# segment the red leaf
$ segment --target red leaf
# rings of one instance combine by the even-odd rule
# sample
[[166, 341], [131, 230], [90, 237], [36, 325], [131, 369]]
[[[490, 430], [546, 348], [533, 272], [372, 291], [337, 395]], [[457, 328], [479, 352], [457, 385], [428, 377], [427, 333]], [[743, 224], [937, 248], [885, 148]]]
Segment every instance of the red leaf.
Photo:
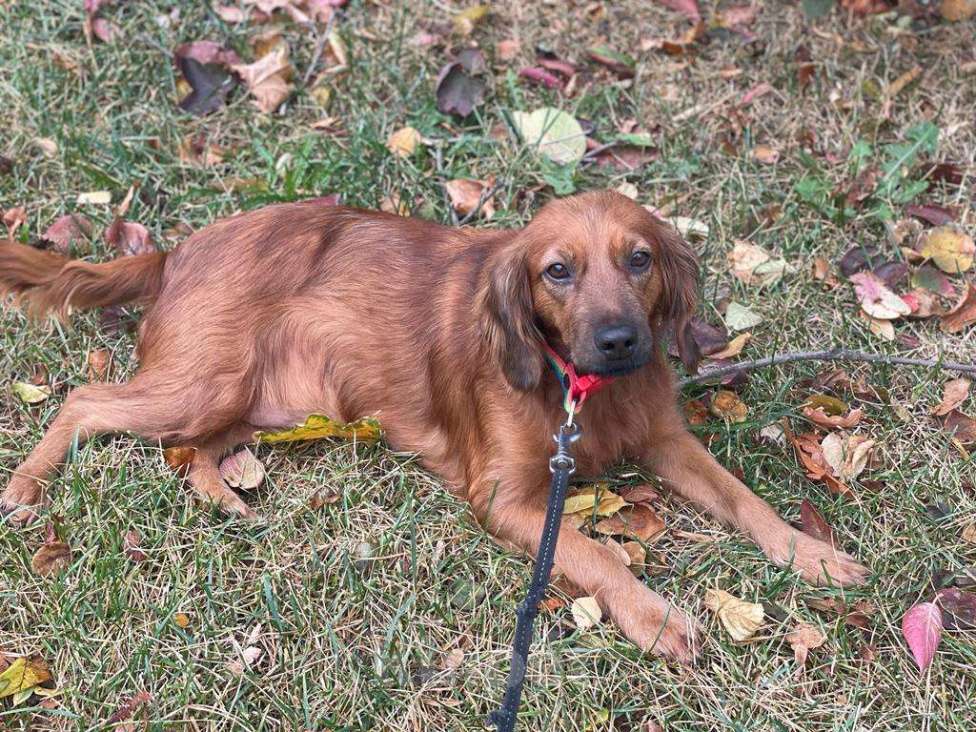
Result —
[[660, 4], [683, 15], [691, 21], [696, 23], [700, 21], [701, 17], [697, 0], [657, 0]]
[[563, 84], [560, 78], [541, 67], [527, 67], [519, 70], [519, 76], [527, 79], [535, 83], [541, 84], [548, 88], [562, 88]]
[[953, 208], [941, 206], [936, 204], [912, 204], [905, 207], [906, 214], [922, 220], [934, 226], [942, 226], [957, 220], [958, 214]]
[[924, 671], [930, 664], [940, 643], [943, 626], [942, 612], [938, 606], [933, 603], [920, 603], [909, 610], [905, 615], [902, 622], [902, 633], [920, 670]]

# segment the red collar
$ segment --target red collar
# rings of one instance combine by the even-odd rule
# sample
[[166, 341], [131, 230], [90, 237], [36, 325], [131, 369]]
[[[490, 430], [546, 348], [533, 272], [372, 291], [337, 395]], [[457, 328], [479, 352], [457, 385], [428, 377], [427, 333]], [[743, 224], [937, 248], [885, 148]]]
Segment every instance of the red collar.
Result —
[[550, 345], [546, 344], [545, 348], [546, 354], [551, 366], [556, 373], [564, 392], [564, 407], [568, 413], [575, 412], [590, 395], [596, 392], [614, 380], [614, 377], [592, 374], [578, 375], [573, 364], [562, 359]]

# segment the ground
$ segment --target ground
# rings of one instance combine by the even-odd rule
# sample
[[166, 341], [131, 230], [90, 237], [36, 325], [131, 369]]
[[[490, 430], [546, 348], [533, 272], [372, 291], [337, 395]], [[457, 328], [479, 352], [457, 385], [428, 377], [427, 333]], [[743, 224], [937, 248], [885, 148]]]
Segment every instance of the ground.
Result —
[[[852, 244], [872, 244], [899, 258], [871, 204], [843, 216], [804, 201], [802, 179], [841, 189], [854, 178], [849, 150], [860, 140], [881, 164], [886, 150], [926, 120], [940, 128], [938, 146], [926, 158], [970, 167], [962, 186], [934, 185], [914, 201], [955, 206], [972, 232], [972, 174], [976, 150], [973, 24], [833, 12], [811, 21], [793, 4], [768, 3], [743, 33], [716, 27], [717, 5], [701, 3], [710, 31], [684, 55], [669, 55], [654, 39], [677, 39], [692, 26], [681, 15], [653, 2], [498, 2], [467, 38], [449, 33], [459, 2], [350, 1], [335, 25], [348, 46], [348, 68], [316, 82], [327, 61], [322, 53], [309, 81], [331, 89], [328, 101], [301, 85], [316, 52], [317, 32], [286, 24], [297, 91], [278, 113], [261, 114], [241, 89], [223, 109], [200, 119], [181, 112], [172, 49], [185, 40], [214, 39], [253, 59], [247, 40], [262, 27], [222, 22], [205, 4], [150, 1], [108, 4], [99, 12], [121, 29], [113, 42], [85, 41], [81, 1], [0, 2], [0, 152], [14, 163], [0, 178], [0, 208], [26, 207], [25, 240], [35, 238], [61, 214], [78, 210], [96, 222], [96, 235], [77, 252], [97, 262], [116, 255], [99, 234], [112, 215], [110, 206], [75, 204], [80, 192], [109, 190], [117, 206], [131, 184], [141, 185], [127, 218], [145, 224], [163, 249], [219, 217], [275, 201], [339, 193], [346, 202], [374, 208], [395, 195], [416, 214], [451, 222], [442, 183], [460, 177], [496, 180], [495, 215], [481, 226], [518, 226], [556, 192], [634, 185], [640, 202], [708, 225], [708, 236], [696, 239], [705, 277], [703, 316], [717, 323], [730, 296], [763, 316], [743, 356], [838, 345], [884, 353], [974, 361], [976, 328], [946, 335], [934, 320], [900, 321], [892, 343], [869, 332], [846, 282], [830, 290], [809, 273], [817, 255], [833, 262]], [[505, 679], [517, 603], [529, 578], [530, 563], [492, 543], [458, 502], [408, 456], [379, 446], [323, 441], [296, 447], [258, 448], [270, 478], [248, 501], [269, 523], [254, 528], [197, 506], [155, 446], [117, 435], [77, 450], [52, 488], [53, 504], [40, 525], [20, 530], [0, 522], [0, 653], [42, 657], [61, 692], [51, 703], [0, 701], [0, 729], [99, 729], [138, 691], [153, 697], [134, 717], [154, 729], [479, 730]], [[877, 440], [877, 461], [845, 499], [806, 477], [790, 447], [758, 438], [759, 429], [798, 414], [822, 363], [758, 370], [738, 392], [749, 408], [745, 423], [709, 422], [699, 429], [719, 459], [793, 522], [802, 498], [812, 499], [838, 533], [841, 544], [873, 570], [869, 585], [850, 591], [815, 589], [769, 563], [749, 541], [668, 496], [658, 507], [667, 529], [654, 543], [645, 581], [698, 619], [707, 640], [695, 668], [676, 667], [642, 654], [606, 623], [578, 632], [566, 606], [541, 614], [529, 666], [520, 728], [528, 730], [782, 730], [968, 730], [976, 723], [976, 650], [973, 632], [947, 632], [931, 669], [920, 674], [898, 630], [905, 610], [931, 593], [933, 577], [976, 563], [976, 547], [960, 536], [976, 516], [972, 464], [929, 415], [950, 373], [879, 365], [846, 365], [886, 397], [861, 402], [867, 417], [857, 430]], [[0, 471], [10, 472], [42, 435], [68, 390], [89, 380], [88, 353], [100, 348], [112, 351], [111, 380], [131, 375], [137, 309], [125, 309], [120, 326], [93, 313], [74, 314], [69, 325], [32, 325], [17, 308], [3, 306], [0, 337]], [[509, 111], [553, 105], [592, 122], [605, 142], [631, 117], [652, 138], [658, 154], [632, 172], [588, 163], [567, 174], [522, 149], [506, 123]], [[415, 43], [420, 33], [447, 34], [447, 45], [480, 44], [490, 59], [486, 100], [465, 121], [437, 112], [433, 87], [448, 50]], [[735, 644], [702, 602], [709, 587], [767, 605], [765, 624], [751, 642]], [[788, 260], [790, 272], [769, 289], [749, 288], [731, 276], [725, 254], [743, 237]], [[570, 94], [544, 89], [516, 77], [540, 47], [584, 68]], [[75, 553], [64, 573], [41, 577], [30, 569], [47, 521]], [[875, 609], [862, 629], [808, 607], [809, 599], [868, 600]], [[587, 59], [585, 50], [601, 41], [636, 58], [636, 78], [624, 81]], [[800, 622], [812, 623], [828, 637], [799, 672], [786, 636]], [[225, 149], [223, 162], [203, 166], [180, 158], [180, 141], [199, 133]], [[41, 364], [55, 394], [37, 407], [23, 404], [8, 386], [29, 380]], [[426, 138], [409, 160], [391, 155], [385, 140], [406, 124]], [[257, 625], [262, 657], [243, 674], [229, 669]], [[128, 558], [123, 536], [138, 531], [146, 561]], [[325, 489], [339, 494], [338, 502], [312, 509], [309, 498]], [[625, 466], [612, 476], [617, 485], [649, 480]], [[499, 41], [520, 41], [514, 60], [497, 59]], [[900, 91], [889, 85], [917, 65], [922, 74]], [[773, 89], [742, 105], [743, 96], [763, 82]], [[757, 159], [760, 144], [779, 152], [778, 162]], [[682, 399], [708, 397], [711, 387], [690, 387]], [[815, 73], [804, 86], [798, 69], [808, 62]]]

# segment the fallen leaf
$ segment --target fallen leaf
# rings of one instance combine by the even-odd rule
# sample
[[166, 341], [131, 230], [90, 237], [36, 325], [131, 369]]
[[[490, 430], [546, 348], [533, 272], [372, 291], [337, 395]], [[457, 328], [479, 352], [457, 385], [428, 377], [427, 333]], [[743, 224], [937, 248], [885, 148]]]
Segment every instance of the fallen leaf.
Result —
[[968, 543], [976, 544], [976, 522], [971, 523], [964, 528], [961, 534], [962, 539]]
[[843, 481], [853, 479], [860, 475], [867, 466], [875, 441], [863, 435], [851, 434], [841, 431], [831, 433], [825, 436], [821, 444], [821, 448], [824, 459], [833, 471], [835, 477]]
[[77, 205], [106, 205], [111, 203], [112, 197], [110, 191], [93, 191], [87, 192], [79, 193], [76, 199]]
[[209, 142], [205, 133], [201, 132], [194, 134], [189, 134], [181, 140], [179, 147], [179, 160], [185, 164], [206, 167], [221, 164], [224, 159], [224, 150], [219, 146]]
[[636, 200], [639, 194], [637, 187], [632, 183], [625, 181], [616, 187], [614, 190], [622, 195], [626, 196], [632, 200]]
[[120, 704], [108, 720], [107, 724], [117, 724], [128, 720], [146, 704], [152, 699], [152, 695], [144, 690], [133, 695]]
[[523, 142], [528, 146], [557, 164], [566, 165], [574, 165], [581, 160], [586, 150], [586, 138], [579, 123], [572, 115], [552, 107], [544, 107], [529, 113], [518, 111], [512, 112], [513, 123]]
[[110, 43], [120, 35], [121, 31], [118, 25], [104, 18], [93, 18], [90, 24], [91, 30], [94, 36], [104, 43]]
[[125, 533], [123, 544], [125, 554], [131, 561], [138, 562], [142, 562], [146, 560], [148, 556], [141, 550], [141, 536], [137, 530], [130, 530]]
[[805, 469], [808, 478], [825, 483], [832, 492], [841, 495], [845, 495], [851, 492], [847, 485], [835, 477], [830, 466], [824, 457], [819, 436], [812, 433], [804, 433], [796, 436], [788, 427], [788, 423], [784, 422], [784, 433], [787, 439], [793, 446], [796, 454]]
[[710, 411], [715, 416], [733, 423], [742, 423], [746, 421], [748, 414], [748, 407], [734, 392], [727, 390], [720, 390], [713, 395], [710, 405]]
[[219, 467], [220, 475], [224, 482], [231, 487], [246, 491], [255, 489], [261, 485], [265, 476], [265, 470], [263, 465], [246, 446], [244, 449], [223, 459]]
[[803, 404], [806, 406], [821, 410], [827, 415], [832, 416], [841, 416], [848, 412], [849, 408], [847, 404], [842, 400], [828, 394], [811, 394]]
[[647, 484], [632, 486], [624, 486], [618, 490], [618, 494], [626, 501], [633, 504], [644, 503], [652, 503], [660, 500], [660, 495], [653, 487]]
[[784, 259], [772, 259], [769, 253], [760, 247], [743, 240], [738, 240], [735, 244], [728, 257], [734, 276], [746, 285], [768, 286], [775, 283], [783, 276], [787, 266]]
[[857, 409], [852, 410], [847, 414], [842, 416], [826, 414], [821, 407], [812, 407], [808, 406], [803, 408], [803, 415], [816, 425], [829, 430], [834, 429], [850, 429], [856, 426], [861, 420], [863, 416], [863, 409]]
[[605, 45], [599, 45], [588, 50], [587, 55], [591, 60], [607, 68], [619, 77], [623, 79], [629, 79], [634, 77], [636, 63], [634, 59], [628, 55], [615, 50]]
[[269, 52], [250, 64], [232, 64], [231, 69], [238, 74], [254, 98], [257, 106], [262, 112], [269, 113], [275, 111], [290, 95], [293, 89], [290, 79], [294, 71], [288, 59], [289, 49], [287, 43], [281, 42]]
[[836, 598], [812, 598], [806, 600], [806, 604], [810, 607], [820, 611], [839, 615], [844, 623], [864, 630], [870, 626], [870, 619], [876, 612], [876, 607], [867, 600], [859, 600], [850, 608], [843, 600]]
[[630, 556], [620, 543], [610, 537], [604, 542], [604, 546], [611, 550], [624, 565], [629, 567], [631, 563]]
[[42, 577], [62, 572], [70, 565], [72, 558], [72, 552], [66, 543], [58, 541], [46, 541], [32, 557], [31, 565], [34, 572]]
[[701, 21], [701, 17], [697, 0], [657, 0], [658, 3], [685, 16], [686, 18], [694, 23]]
[[314, 440], [326, 438], [337, 438], [368, 442], [380, 439], [381, 431], [379, 422], [372, 418], [364, 418], [351, 423], [343, 423], [335, 421], [323, 415], [312, 414], [303, 423], [291, 429], [274, 432], [255, 432], [254, 440], [269, 443]]
[[459, 648], [453, 648], [445, 655], [440, 664], [442, 669], [448, 671], [455, 671], [463, 665], [465, 655], [463, 650]]
[[943, 619], [941, 610], [935, 603], [919, 603], [910, 609], [905, 615], [902, 622], [902, 633], [920, 670], [924, 672], [932, 661], [940, 643], [943, 627]]
[[32, 692], [42, 684], [50, 680], [51, 676], [45, 663], [39, 659], [20, 657], [12, 662], [0, 675], [0, 699], [26, 694], [28, 698]]
[[242, 676], [245, 672], [253, 669], [259, 662], [264, 652], [260, 647], [251, 645], [244, 648], [241, 652], [239, 658], [235, 658], [227, 662], [225, 666], [234, 676]]
[[769, 145], [759, 144], [754, 147], [752, 151], [752, 157], [759, 162], [766, 165], [773, 165], [777, 163], [780, 156], [779, 152], [770, 146]]
[[550, 89], [561, 89], [564, 85], [563, 80], [558, 76], [541, 67], [535, 66], [521, 68], [517, 75], [532, 82], [546, 87]]
[[3, 223], [8, 227], [9, 235], [11, 239], [15, 237], [17, 229], [21, 226], [26, 223], [27, 218], [26, 209], [23, 207], [15, 207], [5, 210], [2, 217]]
[[606, 535], [619, 535], [647, 542], [661, 533], [665, 527], [664, 522], [652, 508], [645, 504], [640, 504], [623, 508], [613, 515], [597, 523], [594, 527], [595, 532]]
[[858, 272], [865, 269], [873, 269], [883, 263], [882, 259], [875, 246], [867, 245], [869, 246], [856, 246], [849, 249], [838, 262], [838, 266], [841, 273], [844, 277], [849, 277]]
[[901, 296], [911, 309], [910, 317], [916, 319], [924, 319], [936, 316], [940, 316], [944, 314], [945, 310], [938, 299], [936, 295], [925, 289], [917, 288]]
[[976, 322], [976, 286], [968, 282], [965, 291], [957, 302], [949, 312], [942, 316], [940, 328], [944, 331], [950, 333], [956, 333]]
[[30, 142], [46, 156], [44, 157], [53, 158], [58, 153], [59, 149], [57, 142], [50, 138], [35, 138]]
[[179, 628], [185, 629], [189, 627], [191, 622], [189, 617], [186, 613], [178, 612], [173, 615], [173, 621]]
[[189, 55], [181, 56], [178, 49], [176, 56], [177, 65], [184, 81], [177, 85], [183, 95], [178, 105], [180, 109], [196, 116], [203, 116], [216, 111], [224, 105], [230, 93], [238, 85], [237, 77], [223, 64], [218, 62], [204, 63]]
[[943, 624], [945, 629], [954, 630], [971, 630], [976, 629], [976, 594], [955, 588], [945, 588], [937, 592], [933, 602], [938, 605], [943, 612]]
[[452, 114], [463, 118], [468, 116], [478, 106], [482, 103], [486, 84], [484, 80], [474, 75], [485, 67], [484, 55], [477, 49], [466, 49], [458, 55], [457, 59], [442, 67], [435, 82], [435, 95], [438, 110], [445, 114]]
[[911, 283], [914, 288], [921, 288], [938, 295], [949, 298], [955, 298], [957, 293], [952, 283], [946, 275], [938, 269], [930, 265], [926, 264], [921, 266], [912, 274]]
[[24, 382], [15, 382], [11, 388], [12, 392], [23, 402], [30, 405], [42, 403], [50, 397], [51, 393], [50, 387], [43, 385], [36, 385]]
[[327, 505], [334, 504], [340, 500], [341, 494], [331, 489], [323, 489], [315, 492], [309, 499], [309, 506], [314, 510], [318, 510]]
[[733, 301], [728, 304], [725, 315], [725, 322], [728, 328], [733, 331], [741, 331], [750, 329], [760, 324], [763, 320], [762, 316], [755, 313], [747, 307], [737, 302]]
[[500, 61], [511, 61], [517, 57], [521, 50], [521, 43], [516, 39], [505, 39], [497, 43], [495, 49], [495, 57]]
[[800, 507], [800, 523], [801, 531], [814, 538], [834, 546], [838, 545], [836, 536], [832, 528], [817, 509], [812, 502], [807, 499], [802, 499]]
[[395, 131], [390, 135], [387, 141], [387, 148], [396, 155], [402, 158], [407, 158], [411, 156], [422, 139], [420, 134], [414, 127], [406, 126]]
[[952, 410], [944, 417], [943, 424], [944, 429], [952, 434], [957, 441], [962, 445], [972, 445], [976, 444], [976, 420], [958, 410]]
[[562, 513], [569, 514], [579, 513], [587, 517], [594, 515], [605, 517], [611, 516], [629, 504], [617, 494], [609, 490], [604, 482], [572, 491], [565, 500]]
[[724, 591], [716, 589], [707, 589], [704, 602], [706, 607], [717, 615], [722, 625], [732, 638], [737, 641], [745, 641], [752, 637], [763, 624], [764, 612], [761, 604], [750, 603], [740, 599]]
[[69, 253], [71, 246], [77, 242], [91, 237], [93, 230], [93, 225], [87, 218], [79, 214], [69, 214], [60, 217], [44, 231], [41, 238], [51, 243], [56, 251], [65, 254]]
[[943, 226], [951, 223], [957, 220], [958, 216], [956, 211], [950, 208], [929, 203], [930, 204], [913, 204], [906, 206], [905, 210], [906, 214], [922, 220], [934, 226]]
[[858, 272], [850, 277], [850, 281], [854, 284], [855, 292], [862, 309], [869, 316], [878, 320], [892, 320], [910, 314], [912, 308], [886, 286], [881, 279], [871, 272]]
[[950, 274], [965, 272], [971, 268], [976, 254], [976, 244], [969, 235], [954, 227], [948, 226], [940, 226], [929, 231], [923, 241], [920, 251], [921, 255], [932, 260], [941, 270]]
[[490, 8], [487, 4], [480, 4], [469, 7], [462, 11], [454, 15], [453, 22], [455, 32], [465, 36], [470, 35], [476, 25], [480, 23], [488, 16]]
[[708, 422], [709, 418], [709, 409], [699, 400], [695, 399], [685, 403], [683, 409], [686, 421], [691, 426], [699, 426]]
[[[711, 324], [698, 316], [694, 316], [689, 323], [688, 332], [701, 354], [705, 356], [712, 356], [728, 348], [730, 342], [726, 330], [723, 326]], [[676, 351], [673, 355], [678, 356]]]
[[116, 218], [106, 231], [104, 237], [106, 242], [112, 246], [124, 256], [134, 256], [154, 253], [157, 251], [151, 234], [146, 227], [138, 223], [125, 221], [121, 218]]
[[491, 218], [494, 214], [493, 196], [487, 196], [493, 184], [488, 182], [472, 179], [456, 179], [445, 182], [444, 186], [454, 209], [458, 214], [465, 216], [476, 210], [481, 203], [480, 210], [486, 220]]
[[216, 14], [224, 21], [231, 24], [236, 24], [242, 22], [246, 19], [246, 15], [243, 9], [229, 5], [216, 5], [213, 9]]
[[826, 640], [825, 634], [816, 627], [808, 623], [802, 622], [797, 625], [795, 629], [786, 636], [787, 641], [793, 649], [796, 663], [802, 669], [805, 665], [809, 650], [822, 646]]
[[185, 477], [196, 454], [196, 448], [192, 447], [178, 446], [164, 449], [163, 454], [165, 463], [181, 477]]
[[636, 541], [627, 541], [622, 544], [622, 548], [629, 558], [629, 562], [628, 566], [635, 567], [642, 567], [647, 561], [646, 551], [642, 544]]
[[106, 349], [100, 349], [91, 350], [87, 355], [88, 375], [90, 381], [104, 381], [108, 374], [111, 364], [111, 352]]
[[962, 405], [968, 397], [971, 384], [970, 380], [965, 378], [959, 378], [948, 381], [944, 386], [943, 395], [940, 404], [931, 410], [930, 414], [937, 416], [943, 416], [956, 409]]
[[602, 619], [602, 610], [594, 597], [586, 596], [574, 600], [571, 606], [571, 611], [575, 625], [580, 630], [586, 630], [598, 624]]

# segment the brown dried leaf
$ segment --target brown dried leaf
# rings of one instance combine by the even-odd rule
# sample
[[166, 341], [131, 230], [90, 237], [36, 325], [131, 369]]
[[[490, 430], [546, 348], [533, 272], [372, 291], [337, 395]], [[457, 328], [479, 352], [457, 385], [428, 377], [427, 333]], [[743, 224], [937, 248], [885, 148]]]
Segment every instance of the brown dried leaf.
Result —
[[823, 645], [826, 641], [826, 637], [824, 633], [814, 626], [804, 622], [800, 622], [794, 630], [787, 635], [786, 639], [793, 649], [796, 663], [802, 669], [805, 665], [809, 650], [817, 648]]
[[34, 555], [31, 563], [33, 571], [40, 576], [46, 576], [63, 571], [71, 564], [72, 552], [66, 543], [58, 541], [46, 541]]
[[472, 179], [456, 179], [445, 182], [444, 186], [455, 211], [462, 216], [466, 216], [476, 209], [484, 196], [487, 196], [481, 206], [480, 212], [486, 220], [491, 218], [494, 214], [493, 196], [487, 195], [493, 185], [493, 181], [483, 181]]
[[746, 421], [748, 413], [748, 408], [746, 404], [739, 399], [738, 395], [731, 391], [727, 390], [718, 390], [711, 399], [710, 410], [713, 415], [733, 423], [742, 423]]
[[60, 217], [50, 226], [46, 229], [41, 238], [51, 243], [56, 251], [64, 254], [68, 253], [72, 244], [91, 237], [93, 230], [93, 225], [87, 218], [79, 214], [69, 214]]
[[945, 384], [942, 399], [939, 405], [932, 409], [930, 413], [935, 416], [944, 416], [961, 406], [965, 402], [968, 397], [971, 384], [970, 380], [965, 378], [958, 378], [949, 381]]
[[665, 529], [665, 524], [655, 511], [645, 504], [640, 504], [624, 508], [608, 518], [602, 520], [593, 527], [599, 533], [609, 535], [620, 535], [646, 542], [659, 535]]
[[962, 445], [971, 445], [976, 444], [976, 420], [958, 410], [952, 410], [945, 417], [943, 421], [943, 426], [945, 430], [953, 434], [955, 439]]
[[819, 407], [815, 408], [807, 406], [803, 408], [803, 415], [813, 423], [825, 429], [850, 429], [859, 424], [863, 416], [863, 410], [858, 408], [843, 416], [829, 415], [824, 412], [823, 408]]
[[281, 42], [269, 52], [251, 64], [234, 64], [230, 67], [238, 74], [254, 98], [257, 106], [262, 112], [269, 113], [275, 111], [290, 95], [293, 89], [290, 79], [294, 71], [288, 59], [289, 50], [287, 43]]
[[967, 282], [966, 289], [959, 300], [949, 312], [942, 316], [941, 329], [948, 333], [956, 333], [976, 322], [976, 286]]
[[412, 155], [421, 140], [421, 135], [415, 128], [408, 126], [394, 131], [389, 137], [387, 141], [387, 148], [396, 155], [403, 158], [407, 158]]
[[803, 499], [800, 508], [800, 519], [801, 531], [812, 537], [835, 546], [839, 545], [838, 544], [834, 531], [814, 505], [814, 504], [807, 499]]
[[225, 483], [234, 488], [246, 491], [255, 489], [261, 485], [265, 476], [265, 470], [263, 465], [254, 455], [249, 448], [245, 448], [223, 459], [219, 467], [220, 476]]
[[127, 557], [134, 562], [142, 562], [146, 560], [148, 556], [141, 550], [141, 536], [137, 530], [128, 530], [124, 537], [124, 550]]
[[134, 256], [157, 252], [150, 233], [146, 227], [138, 223], [126, 222], [120, 218], [116, 218], [106, 231], [104, 237], [106, 242], [115, 248], [124, 256]]
[[88, 375], [90, 381], [104, 381], [108, 374], [111, 364], [111, 352], [106, 349], [94, 349], [87, 355]]

